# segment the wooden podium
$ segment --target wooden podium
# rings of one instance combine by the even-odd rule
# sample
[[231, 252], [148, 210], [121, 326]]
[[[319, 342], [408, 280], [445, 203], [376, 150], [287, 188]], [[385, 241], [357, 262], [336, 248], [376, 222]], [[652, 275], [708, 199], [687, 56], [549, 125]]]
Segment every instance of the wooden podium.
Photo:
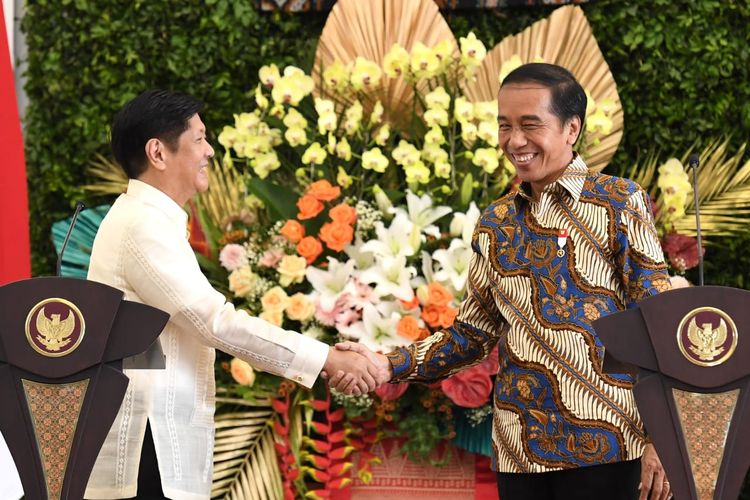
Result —
[[104, 440], [119, 409], [128, 385], [128, 379], [122, 372], [123, 359], [143, 352], [156, 340], [170, 317], [164, 312], [149, 306], [124, 300], [121, 291], [103, 284], [80, 279], [51, 277], [19, 281], [0, 287], [0, 392], [4, 397], [4, 409], [0, 413], [0, 427], [15, 462], [28, 500], [45, 499], [77, 500], [82, 498], [92, 469]]
[[724, 287], [694, 287], [669, 291], [644, 300], [635, 308], [595, 320], [594, 326], [606, 349], [604, 370], [608, 372], [629, 372], [638, 374], [634, 392], [640, 414], [667, 473], [675, 499], [737, 499], [750, 461], [750, 426], [746, 425], [750, 417], [750, 291]]

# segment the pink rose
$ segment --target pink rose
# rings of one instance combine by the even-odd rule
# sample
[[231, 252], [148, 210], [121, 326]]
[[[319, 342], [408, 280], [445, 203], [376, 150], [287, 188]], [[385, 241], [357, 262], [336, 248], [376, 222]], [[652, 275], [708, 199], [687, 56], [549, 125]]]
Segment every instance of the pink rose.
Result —
[[230, 272], [235, 270], [241, 267], [247, 263], [247, 256], [245, 248], [238, 244], [228, 244], [223, 247], [220, 253], [219, 258], [221, 265]]
[[259, 261], [260, 265], [271, 268], [275, 268], [279, 262], [285, 255], [283, 250], [279, 249], [274, 249], [272, 250], [267, 250], [263, 255]]
[[456, 405], [469, 408], [475, 408], [483, 406], [487, 402], [492, 391], [492, 381], [485, 368], [478, 365], [458, 373], [441, 382], [441, 389]]
[[377, 388], [374, 392], [379, 397], [384, 401], [389, 401], [396, 400], [404, 394], [408, 388], [408, 383], [400, 383], [394, 384], [386, 383]]

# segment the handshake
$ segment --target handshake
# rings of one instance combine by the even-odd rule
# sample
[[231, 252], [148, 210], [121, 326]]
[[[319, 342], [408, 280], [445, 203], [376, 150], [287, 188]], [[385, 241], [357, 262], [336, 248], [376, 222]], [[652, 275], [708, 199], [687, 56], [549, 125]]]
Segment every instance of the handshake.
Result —
[[331, 348], [321, 373], [322, 377], [328, 379], [330, 387], [347, 395], [359, 395], [371, 392], [390, 380], [392, 376], [391, 364], [385, 355], [373, 352], [362, 344], [351, 342], [342, 342]]

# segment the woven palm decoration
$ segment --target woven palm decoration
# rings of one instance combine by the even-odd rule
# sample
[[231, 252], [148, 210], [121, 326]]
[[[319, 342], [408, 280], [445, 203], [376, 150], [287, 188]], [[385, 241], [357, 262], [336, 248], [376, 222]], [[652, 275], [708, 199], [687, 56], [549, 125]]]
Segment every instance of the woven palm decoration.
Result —
[[522, 63], [539, 62], [553, 63], [564, 67], [570, 71], [598, 105], [603, 106], [607, 111], [607, 117], [611, 122], [611, 129], [605, 132], [586, 132], [585, 143], [578, 148], [585, 154], [585, 159], [591, 170], [600, 171], [605, 167], [615, 153], [623, 134], [623, 113], [615, 81], [597, 43], [590, 26], [581, 8], [573, 6], [557, 8], [549, 17], [533, 24], [517, 35], [507, 37], [490, 51], [478, 70], [474, 81], [467, 80], [464, 84], [465, 94], [472, 102], [496, 100], [500, 85], [500, 78]]
[[[86, 278], [94, 239], [102, 220], [109, 210], [110, 205], [104, 205], [93, 208], [81, 210], [62, 259], [61, 268], [61, 275], [67, 277]], [[55, 249], [59, 253], [72, 220], [72, 217], [53, 223], [52, 237]]]

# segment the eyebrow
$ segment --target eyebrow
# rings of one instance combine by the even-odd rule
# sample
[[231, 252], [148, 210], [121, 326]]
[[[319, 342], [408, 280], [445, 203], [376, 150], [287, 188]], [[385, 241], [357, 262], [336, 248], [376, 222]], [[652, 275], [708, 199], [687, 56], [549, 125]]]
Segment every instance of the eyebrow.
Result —
[[[522, 121], [540, 121], [538, 122], [544, 121], [537, 115], [522, 115], [521, 118]], [[499, 115], [498, 117], [498, 121], [503, 120], [508, 120], [508, 117], [504, 115]]]

